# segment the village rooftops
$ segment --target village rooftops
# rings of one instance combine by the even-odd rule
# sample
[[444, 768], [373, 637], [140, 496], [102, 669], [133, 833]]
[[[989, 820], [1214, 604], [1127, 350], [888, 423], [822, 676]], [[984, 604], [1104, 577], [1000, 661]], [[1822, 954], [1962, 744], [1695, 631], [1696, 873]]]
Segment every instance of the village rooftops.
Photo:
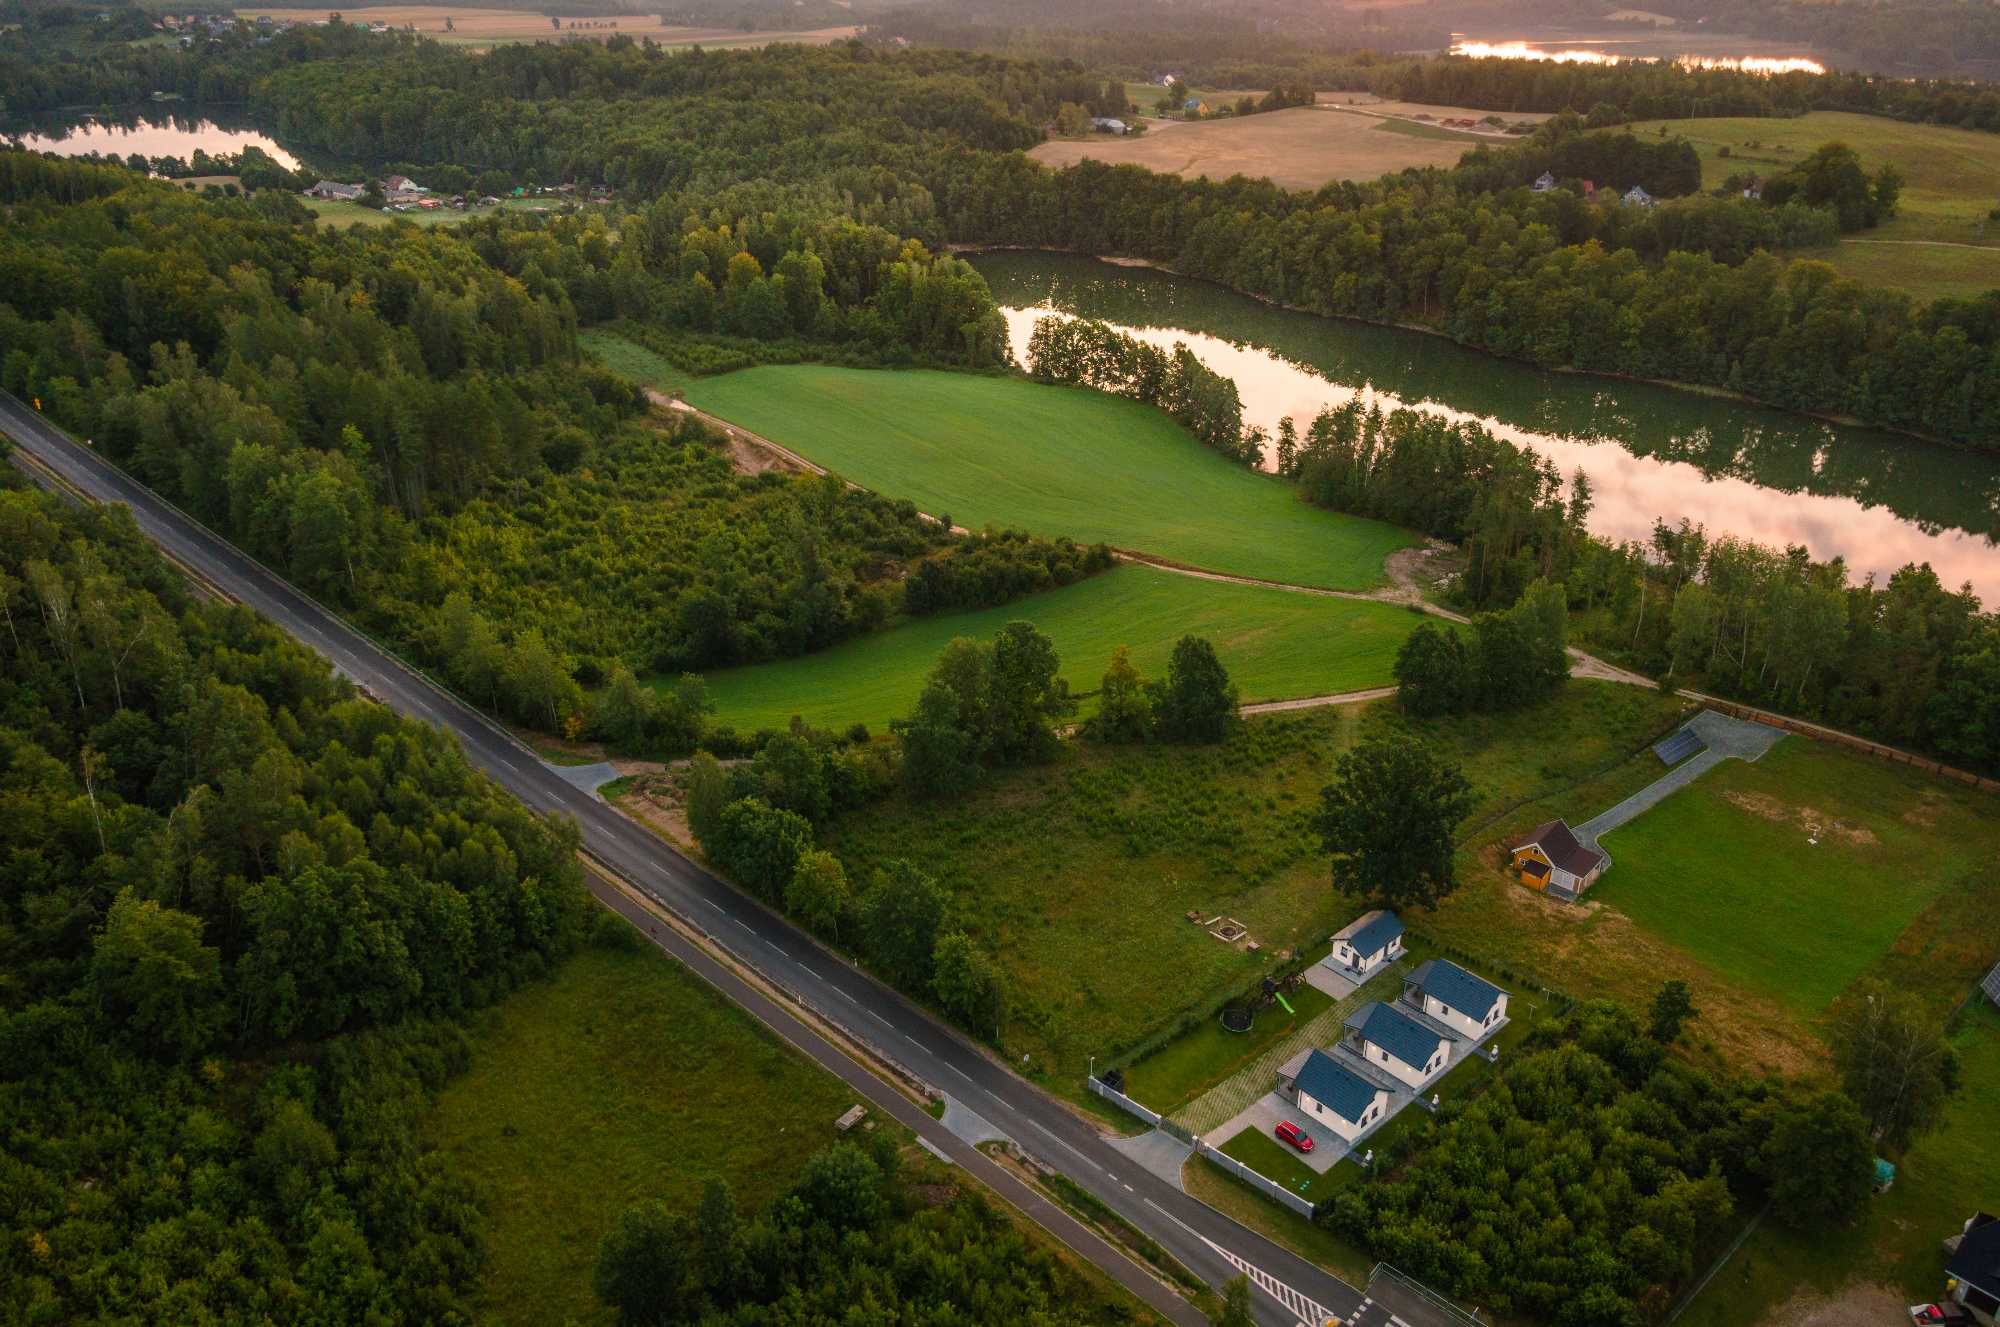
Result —
[[1386, 1051], [1408, 1065], [1419, 1068], [1429, 1063], [1440, 1045], [1448, 1039], [1443, 1034], [1423, 1025], [1389, 1005], [1376, 1001], [1367, 1004], [1346, 1019], [1344, 1026], [1357, 1032], [1363, 1040]]
[[1503, 994], [1499, 988], [1446, 959], [1430, 959], [1421, 964], [1405, 978], [1405, 982], [1477, 1022], [1485, 1019]]
[[1376, 953], [1404, 934], [1405, 926], [1393, 911], [1376, 910], [1363, 914], [1332, 938], [1335, 942], [1344, 941], [1358, 954], [1365, 956]]
[[1556, 819], [1538, 826], [1527, 834], [1512, 850], [1518, 853], [1522, 848], [1537, 847], [1555, 867], [1580, 877], [1586, 876], [1603, 864], [1605, 857], [1600, 851], [1584, 846], [1575, 836], [1565, 821]]
[[1351, 1123], [1359, 1123], [1382, 1089], [1343, 1065], [1323, 1051], [1315, 1048], [1310, 1052], [1295, 1079], [1295, 1087]]

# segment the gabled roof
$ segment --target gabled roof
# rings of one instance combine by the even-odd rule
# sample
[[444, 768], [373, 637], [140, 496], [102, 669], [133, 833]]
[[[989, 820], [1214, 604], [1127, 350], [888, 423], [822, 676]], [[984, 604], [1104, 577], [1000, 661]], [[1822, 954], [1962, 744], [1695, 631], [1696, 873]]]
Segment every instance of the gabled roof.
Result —
[[1946, 1270], [1947, 1274], [1990, 1295], [2000, 1296], [2000, 1221], [1980, 1212], [1971, 1222]]
[[1517, 852], [1528, 847], [1537, 847], [1557, 867], [1578, 876], [1586, 875], [1604, 863], [1604, 853], [1581, 844], [1564, 820], [1556, 819], [1536, 827], [1511, 850]]
[[1382, 1090], [1319, 1049], [1313, 1049], [1295, 1079], [1297, 1087], [1351, 1123], [1357, 1123]]
[[1423, 1068], [1446, 1038], [1390, 1006], [1375, 1000], [1363, 1006], [1345, 1020], [1345, 1026], [1358, 1031], [1364, 1040], [1386, 1051], [1412, 1068]]
[[1501, 989], [1446, 959], [1430, 959], [1419, 965], [1405, 980], [1449, 1007], [1476, 1020], [1483, 1020], [1497, 1003], [1502, 994]]
[[1366, 955], [1377, 952], [1405, 933], [1404, 925], [1393, 911], [1379, 909], [1365, 913], [1333, 937], [1336, 941], [1345, 939], [1356, 952]]

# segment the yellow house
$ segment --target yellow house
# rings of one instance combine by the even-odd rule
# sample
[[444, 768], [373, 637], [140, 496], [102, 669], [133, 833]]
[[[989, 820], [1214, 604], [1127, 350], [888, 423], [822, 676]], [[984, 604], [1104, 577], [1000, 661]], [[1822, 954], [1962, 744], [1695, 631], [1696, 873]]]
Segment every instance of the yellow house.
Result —
[[1608, 855], [1579, 841], [1564, 820], [1557, 819], [1538, 826], [1522, 841], [1511, 849], [1512, 862], [1522, 884], [1539, 891], [1544, 890], [1562, 898], [1573, 900], [1593, 884], [1609, 864]]

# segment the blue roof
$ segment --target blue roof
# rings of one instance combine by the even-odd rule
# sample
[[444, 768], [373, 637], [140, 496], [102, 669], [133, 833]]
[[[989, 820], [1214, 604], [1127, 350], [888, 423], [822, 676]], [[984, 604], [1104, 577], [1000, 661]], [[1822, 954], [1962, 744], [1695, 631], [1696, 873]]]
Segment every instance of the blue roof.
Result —
[[1350, 1122], [1356, 1123], [1374, 1101], [1379, 1090], [1375, 1085], [1352, 1071], [1321, 1050], [1313, 1049], [1295, 1080], [1297, 1087]]
[[1357, 1030], [1364, 1040], [1384, 1050], [1414, 1069], [1427, 1065], [1445, 1036], [1424, 1026], [1398, 1010], [1378, 1000], [1367, 1004], [1346, 1019], [1345, 1026]]
[[1482, 1022], [1502, 995], [1501, 989], [1446, 959], [1430, 959], [1419, 965], [1405, 980], [1454, 1010]]
[[1365, 955], [1374, 953], [1386, 947], [1390, 942], [1404, 934], [1405, 928], [1399, 917], [1392, 911], [1383, 910], [1346, 939], [1355, 952]]

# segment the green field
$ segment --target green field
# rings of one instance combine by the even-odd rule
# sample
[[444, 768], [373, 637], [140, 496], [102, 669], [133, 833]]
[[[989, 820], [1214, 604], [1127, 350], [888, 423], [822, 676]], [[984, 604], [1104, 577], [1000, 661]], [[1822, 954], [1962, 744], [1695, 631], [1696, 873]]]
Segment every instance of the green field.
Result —
[[666, 393], [685, 389], [695, 381], [693, 375], [684, 372], [650, 349], [618, 335], [596, 328], [585, 328], [577, 333], [578, 350], [597, 359], [614, 372], [632, 382]]
[[648, 1197], [691, 1208], [709, 1178], [727, 1179], [744, 1208], [758, 1208], [788, 1185], [811, 1154], [833, 1140], [832, 1121], [856, 1100], [850, 1092], [654, 950], [596, 948], [574, 956], [550, 979], [525, 989], [476, 1020], [471, 1070], [446, 1087], [428, 1128], [429, 1136], [478, 1189], [486, 1210], [488, 1260], [479, 1318], [494, 1325], [613, 1321], [592, 1295], [590, 1279], [600, 1240], [626, 1205]]
[[1417, 539], [1391, 526], [1311, 508], [1274, 478], [1251, 472], [1202, 446], [1161, 411], [1113, 395], [1010, 378], [927, 371], [876, 371], [817, 366], [765, 366], [698, 380], [685, 391], [689, 402], [784, 445], [860, 484], [975, 529], [991, 523], [1111, 545], [1202, 568], [1265, 579], [1334, 588], [1366, 588], [1380, 583], [1386, 554]]
[[1592, 896], [1741, 984], [1809, 1018], [1886, 955], [1934, 898], [1992, 863], [2000, 852], [2000, 810], [1991, 797], [1821, 744], [1790, 737], [1757, 762], [1727, 761], [1602, 841], [1614, 862]]
[[[1680, 706], [1650, 689], [1573, 681], [1558, 700], [1519, 713], [1413, 725], [1388, 704], [1314, 709], [1252, 718], [1222, 746], [1109, 749], [1076, 742], [1051, 766], [1000, 774], [969, 797], [935, 804], [893, 797], [838, 818], [824, 836], [858, 881], [892, 859], [920, 861], [953, 895], [954, 917], [989, 951], [1007, 976], [1011, 998], [1003, 1042], [1015, 1058], [1025, 1051], [1055, 1091], [1076, 1092], [1090, 1056], [1111, 1057], [1227, 996], [1246, 991], [1293, 947], [1320, 944], [1360, 906], [1332, 889], [1311, 817], [1337, 755], [1372, 730], [1431, 739], [1462, 763], [1481, 800], [1468, 831], [1527, 802], [1566, 797], [1668, 730]], [[1263, 948], [1254, 953], [1218, 941], [1185, 918], [1189, 909], [1239, 918]], [[1519, 995], [1514, 955], [1474, 936], [1470, 952], [1503, 960], [1479, 965]]]
[[709, 674], [717, 721], [745, 732], [784, 726], [793, 714], [827, 727], [863, 722], [876, 729], [909, 712], [941, 650], [956, 636], [988, 639], [1011, 620], [1031, 620], [1054, 640], [1072, 691], [1095, 691], [1116, 646], [1129, 645], [1134, 662], [1148, 678], [1162, 675], [1173, 644], [1187, 632], [1211, 639], [1246, 701], [1342, 692], [1389, 684], [1394, 655], [1420, 619], [1406, 608], [1201, 580], [1141, 566], [1123, 565], [1078, 583], [989, 610], [916, 619], [811, 655]]
[[[1840, 141], [1855, 149], [1868, 171], [1892, 163], [1906, 178], [1898, 215], [1885, 225], [1849, 238], [1855, 241], [1897, 241], [1893, 244], [1848, 242], [1829, 250], [1801, 251], [1797, 256], [1823, 259], [1858, 280], [1901, 287], [1923, 298], [1969, 294], [2000, 286], [2000, 222], [1988, 221], [1988, 212], [2000, 202], [2000, 136], [1976, 130], [1907, 123], [1883, 117], [1818, 110], [1796, 118], [1705, 118], [1663, 122], [1669, 135], [1685, 136], [1700, 152], [1705, 186], [1713, 188], [1731, 174], [1754, 171], [1768, 178], [1800, 161], [1826, 142]], [[1634, 125], [1640, 135], [1657, 134], [1661, 123]]]
[[1225, 1030], [1219, 1017], [1209, 1018], [1125, 1070], [1126, 1094], [1166, 1115], [1233, 1074], [1293, 1030], [1331, 1007], [1332, 998], [1312, 985], [1302, 985], [1284, 996], [1295, 1012], [1288, 1014], [1275, 1003], [1257, 1010], [1251, 1029], [1242, 1033]]
[[316, 214], [322, 222], [333, 225], [386, 225], [401, 219], [422, 227], [453, 224], [472, 217], [508, 211], [557, 213], [560, 205], [552, 200], [503, 199], [498, 208], [489, 207], [460, 211], [445, 207], [429, 211], [396, 212], [388, 209], [372, 209], [353, 202], [305, 197], [302, 202]]

